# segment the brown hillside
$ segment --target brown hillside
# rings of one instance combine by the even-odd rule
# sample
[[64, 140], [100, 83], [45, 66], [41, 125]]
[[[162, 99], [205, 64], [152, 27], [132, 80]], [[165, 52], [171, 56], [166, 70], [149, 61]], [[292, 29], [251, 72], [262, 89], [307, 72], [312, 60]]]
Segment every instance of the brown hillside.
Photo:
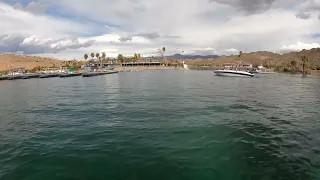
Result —
[[315, 49], [308, 50], [304, 50], [300, 52], [293, 52], [281, 55], [275, 53], [262, 51], [249, 53], [243, 53], [240, 59], [238, 56], [222, 56], [214, 60], [203, 60], [205, 59], [197, 60], [187, 60], [187, 64], [196, 66], [200, 66], [204, 65], [209, 66], [220, 66], [226, 63], [235, 63], [239, 61], [241, 61], [252, 64], [255, 66], [262, 65], [275, 68], [276, 67], [289, 67], [291, 62], [292, 61], [296, 61], [298, 67], [302, 64], [301, 59], [302, 56], [307, 56], [309, 61], [309, 64], [308, 62], [310, 68], [320, 68], [320, 48], [313, 48]]
[[38, 66], [45, 67], [59, 66], [61, 65], [63, 61], [58, 60], [50, 58], [41, 57], [33, 56], [20, 55], [10, 54], [0, 54], [0, 71], [5, 71], [11, 68], [24, 67], [27, 69], [31, 69]]

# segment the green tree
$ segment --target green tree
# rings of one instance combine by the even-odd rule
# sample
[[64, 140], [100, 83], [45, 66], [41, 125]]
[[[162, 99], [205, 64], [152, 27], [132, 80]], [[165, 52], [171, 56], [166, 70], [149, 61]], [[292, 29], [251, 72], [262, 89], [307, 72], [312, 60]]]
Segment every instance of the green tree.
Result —
[[308, 65], [308, 58], [305, 56], [303, 56], [302, 59], [302, 63], [303, 75], [307, 74], [306, 73], [306, 68]]
[[118, 57], [117, 57], [120, 62], [123, 63], [124, 61], [124, 56], [122, 54], [118, 54]]
[[296, 69], [297, 62], [294, 60], [293, 59], [290, 63], [291, 68], [291, 72], [296, 72], [296, 71], [297, 67]]
[[295, 67], [296, 65], [297, 64], [295, 60], [292, 60], [290, 63], [292, 67]]
[[138, 57], [137, 53], [135, 53], [133, 58], [135, 62], [136, 61], [138, 60]]
[[85, 54], [84, 57], [85, 60], [89, 59], [88, 58], [88, 54]]
[[96, 53], [96, 58], [99, 59], [100, 55], [99, 53]]

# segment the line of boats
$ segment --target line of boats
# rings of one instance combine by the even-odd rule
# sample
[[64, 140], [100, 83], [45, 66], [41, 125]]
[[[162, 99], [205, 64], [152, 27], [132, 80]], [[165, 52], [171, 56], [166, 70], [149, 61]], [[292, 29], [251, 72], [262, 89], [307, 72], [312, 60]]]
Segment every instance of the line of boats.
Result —
[[79, 76], [86, 77], [98, 76], [102, 75], [118, 73], [118, 71], [109, 70], [107, 71], [103, 71], [87, 72], [83, 72], [65, 73], [55, 73], [41, 74], [43, 73], [38, 74], [34, 73], [18, 74], [14, 75], [0, 76], [0, 80], [13, 80], [24, 79], [28, 79], [41, 78], [39, 79], [48, 78], [58, 77], [62, 78]]

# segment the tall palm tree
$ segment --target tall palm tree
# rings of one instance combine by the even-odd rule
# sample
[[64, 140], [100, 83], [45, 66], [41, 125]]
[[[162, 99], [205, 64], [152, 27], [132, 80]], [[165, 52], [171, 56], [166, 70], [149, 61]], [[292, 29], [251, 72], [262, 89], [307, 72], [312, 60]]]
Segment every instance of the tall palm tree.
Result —
[[[88, 54], [85, 54], [84, 57], [84, 58], [86, 62], [88, 58]], [[88, 63], [89, 62], [85, 63], [88, 64]]]
[[166, 66], [168, 66], [168, 63], [166, 57], [165, 59], [165, 54], [166, 48], [164, 47], [162, 47], [163, 55], [165, 62]]
[[160, 53], [164, 64], [166, 64], [166, 60], [164, 54], [166, 50], [166, 48], [164, 47], [160, 48], [162, 49], [158, 49]]
[[99, 60], [100, 54], [99, 53], [96, 53], [96, 56]]
[[103, 66], [103, 61], [105, 60], [106, 54], [104, 51], [102, 54], [101, 62], [100, 60], [101, 64], [101, 69]]
[[92, 57], [92, 61], [95, 56], [94, 52], [93, 54], [92, 52], [90, 56]]
[[307, 74], [306, 73], [305, 69], [307, 66], [308, 62], [308, 58], [305, 56], [302, 57], [302, 61], [303, 75]]

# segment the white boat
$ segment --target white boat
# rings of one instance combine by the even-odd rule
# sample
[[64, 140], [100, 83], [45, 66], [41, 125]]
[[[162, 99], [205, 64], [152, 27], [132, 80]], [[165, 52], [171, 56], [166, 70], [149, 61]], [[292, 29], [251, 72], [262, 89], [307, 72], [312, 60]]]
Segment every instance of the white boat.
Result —
[[186, 62], [183, 61], [183, 67], [185, 70], [189, 70], [188, 65], [184, 63]]
[[109, 66], [105, 67], [105, 70], [114, 70], [116, 66], [112, 65], [114, 66]]
[[215, 70], [214, 73], [219, 76], [226, 76], [241, 77], [252, 77], [255, 75], [249, 72], [243, 71], [233, 70], [229, 70], [225, 69], [223, 70]]
[[[242, 63], [241, 61], [238, 61], [238, 65], [235, 68], [235, 70], [231, 69], [215, 70], [214, 73], [219, 76], [225, 76], [242, 77], [253, 77], [254, 75], [254, 74], [248, 71], [244, 71], [238, 70], [238, 66], [239, 68]], [[233, 68], [232, 66], [229, 68]]]
[[262, 66], [258, 66], [258, 69], [253, 69], [249, 71], [250, 73], [255, 74], [273, 74], [276, 72], [269, 70], [268, 70]]

